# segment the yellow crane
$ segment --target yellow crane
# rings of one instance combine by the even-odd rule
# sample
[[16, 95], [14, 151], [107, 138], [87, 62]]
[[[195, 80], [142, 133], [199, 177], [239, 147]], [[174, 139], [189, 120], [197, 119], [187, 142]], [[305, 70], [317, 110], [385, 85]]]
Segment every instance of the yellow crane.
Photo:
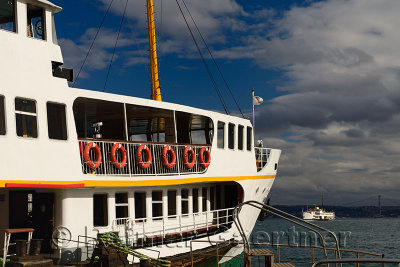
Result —
[[151, 84], [152, 92], [151, 96], [152, 100], [158, 101], [162, 101], [161, 95], [158, 66], [157, 55], [156, 37], [155, 30], [154, 7], [153, 0], [147, 0], [147, 13], [148, 29], [149, 47], [150, 57], [151, 79]]

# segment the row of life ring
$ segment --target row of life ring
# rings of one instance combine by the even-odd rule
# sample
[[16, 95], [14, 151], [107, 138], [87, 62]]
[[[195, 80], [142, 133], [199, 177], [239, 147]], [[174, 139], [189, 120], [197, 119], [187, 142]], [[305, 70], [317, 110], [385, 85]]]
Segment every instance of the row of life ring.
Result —
[[[97, 169], [101, 165], [102, 159], [102, 155], [101, 151], [99, 147], [96, 143], [90, 142], [85, 147], [83, 155], [88, 167], [93, 169]], [[113, 165], [118, 169], [123, 169], [127, 164], [127, 153], [124, 147], [120, 144], [116, 142], [111, 149], [111, 160]], [[152, 160], [152, 156], [151, 151], [148, 146], [144, 145], [140, 145], [136, 151], [136, 159], [139, 165], [142, 169], [146, 169], [150, 167]], [[164, 146], [162, 153], [162, 157], [163, 165], [168, 169], [172, 169], [176, 164], [176, 156], [175, 152], [171, 146]], [[186, 146], [183, 153], [183, 161], [185, 165], [188, 169], [192, 169], [195, 165], [196, 159], [194, 150], [191, 146]], [[199, 159], [200, 165], [204, 168], [208, 168], [211, 162], [211, 155], [210, 151], [206, 147], [202, 147], [199, 152]], [[90, 156], [90, 152], [93, 148], [97, 158], [93, 161]], [[122, 159], [120, 162], [117, 158], [117, 150], [121, 155]]]

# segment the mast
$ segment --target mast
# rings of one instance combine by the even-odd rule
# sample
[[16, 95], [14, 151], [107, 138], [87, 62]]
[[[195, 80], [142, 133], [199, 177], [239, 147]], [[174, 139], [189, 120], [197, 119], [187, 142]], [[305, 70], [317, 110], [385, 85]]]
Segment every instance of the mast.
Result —
[[160, 88], [159, 77], [158, 65], [157, 58], [157, 54], [156, 39], [155, 30], [154, 7], [153, 0], [146, 0], [147, 4], [147, 15], [148, 27], [149, 49], [150, 57], [151, 79], [151, 87], [152, 89], [151, 100], [162, 101]]

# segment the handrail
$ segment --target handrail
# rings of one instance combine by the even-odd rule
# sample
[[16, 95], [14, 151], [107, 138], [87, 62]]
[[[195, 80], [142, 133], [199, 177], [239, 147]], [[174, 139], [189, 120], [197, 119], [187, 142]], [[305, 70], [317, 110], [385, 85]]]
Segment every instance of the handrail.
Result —
[[400, 259], [382, 259], [364, 258], [348, 258], [344, 259], [338, 259], [322, 260], [317, 262], [312, 265], [312, 267], [316, 267], [323, 264], [328, 264], [333, 263], [337, 264], [350, 263], [367, 263], [394, 264], [400, 264]]
[[269, 213], [288, 221], [307, 229], [317, 234], [320, 238], [324, 252], [325, 257], [328, 258], [328, 256], [325, 241], [322, 235], [318, 230], [320, 230], [329, 233], [334, 239], [336, 244], [337, 254], [335, 252], [335, 257], [341, 258], [340, 253], [340, 249], [338, 240], [336, 236], [332, 231], [306, 221], [290, 214], [263, 203], [251, 200], [253, 201], [248, 201], [241, 203], [234, 208], [233, 215], [233, 219], [236, 226], [242, 238], [244, 243], [245, 251], [250, 251], [250, 245], [243, 228], [238, 215], [239, 212], [243, 206], [248, 205]]

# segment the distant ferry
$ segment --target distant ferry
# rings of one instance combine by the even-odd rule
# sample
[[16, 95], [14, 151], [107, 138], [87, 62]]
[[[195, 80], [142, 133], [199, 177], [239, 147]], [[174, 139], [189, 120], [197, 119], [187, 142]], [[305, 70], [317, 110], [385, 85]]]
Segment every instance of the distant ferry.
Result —
[[318, 208], [320, 207], [316, 206], [312, 209], [308, 209], [307, 207], [307, 210], [302, 212], [302, 216], [304, 220], [316, 220], [323, 221], [334, 220], [335, 218], [335, 212], [328, 212], [323, 209], [324, 208]]

